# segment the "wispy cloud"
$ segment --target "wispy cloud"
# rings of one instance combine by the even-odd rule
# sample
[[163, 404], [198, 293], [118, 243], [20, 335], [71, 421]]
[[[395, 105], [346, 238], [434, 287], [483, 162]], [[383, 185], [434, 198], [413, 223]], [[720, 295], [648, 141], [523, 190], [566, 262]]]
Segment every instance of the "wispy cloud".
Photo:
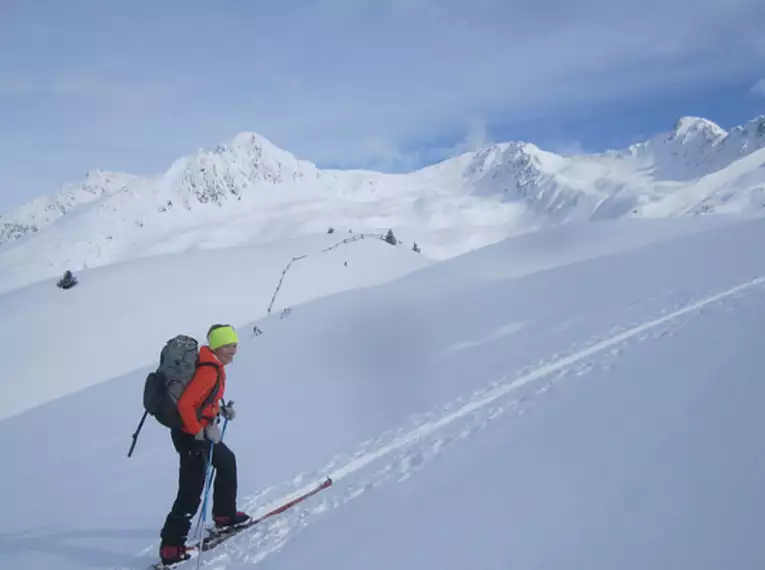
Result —
[[578, 109], [612, 101], [633, 102], [657, 90], [678, 92], [691, 86], [695, 89], [735, 79], [755, 63], [746, 54], [748, 41], [758, 38], [759, 28], [746, 23], [746, 14], [765, 13], [756, 2], [739, 2], [722, 8], [713, 2], [651, 2], [635, 5], [592, 0], [575, 6], [561, 2], [513, 4], [490, 0], [473, 3], [419, 0], [370, 3], [330, 0], [290, 21], [291, 33], [272, 38], [273, 44], [258, 69], [257, 104], [252, 110], [250, 124], [282, 145], [318, 162], [351, 163], [364, 151], [363, 163], [388, 164], [391, 158], [411, 155], [400, 151], [437, 132], [458, 133], [472, 116], [481, 116], [488, 123], [571, 113]]
[[751, 93], [765, 97], [765, 78], [762, 78], [754, 84], [751, 88]]
[[[585, 0], [575, 3], [558, 0], [380, 0], [372, 3], [355, 0], [279, 1], [225, 6], [200, 0], [98, 5], [87, 1], [31, 0], [15, 4], [10, 17], [0, 19], [0, 136], [11, 140], [21, 133], [57, 141], [63, 150], [74, 136], [84, 149], [72, 169], [77, 172], [96, 166], [143, 171], [160, 169], [180, 154], [224, 140], [245, 129], [257, 131], [299, 156], [323, 164], [404, 170], [496, 140], [497, 124], [510, 133], [513, 125], [523, 124], [533, 140], [535, 123], [561, 123], [592, 110], [633, 106], [671, 96], [678, 99], [729, 84], [739, 84], [765, 65], [760, 22], [765, 21], [765, 4], [759, 0], [644, 0]], [[31, 168], [38, 157], [15, 154], [9, 162], [13, 168]], [[118, 137], [123, 152], [115, 150], [104, 165], [99, 150], [113, 145]], [[562, 133], [560, 140], [581, 140], [577, 133]], [[61, 170], [50, 177], [59, 180], [70, 173]]]

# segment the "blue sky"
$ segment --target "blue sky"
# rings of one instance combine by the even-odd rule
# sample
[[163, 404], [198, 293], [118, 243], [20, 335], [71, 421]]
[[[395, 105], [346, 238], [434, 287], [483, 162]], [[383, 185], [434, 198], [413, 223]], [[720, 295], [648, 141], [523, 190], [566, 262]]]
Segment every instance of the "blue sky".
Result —
[[75, 0], [0, 0], [0, 212], [81, 178], [88, 169], [101, 168], [141, 174], [163, 171], [179, 156], [225, 141], [242, 131], [257, 131], [279, 146], [323, 166], [372, 168], [389, 171], [409, 170], [491, 142], [524, 139], [556, 152], [595, 151], [624, 146], [668, 129], [682, 115], [703, 115], [727, 129], [765, 112], [765, 3], [760, 0], [579, 0], [277, 0], [179, 0], [115, 2]]

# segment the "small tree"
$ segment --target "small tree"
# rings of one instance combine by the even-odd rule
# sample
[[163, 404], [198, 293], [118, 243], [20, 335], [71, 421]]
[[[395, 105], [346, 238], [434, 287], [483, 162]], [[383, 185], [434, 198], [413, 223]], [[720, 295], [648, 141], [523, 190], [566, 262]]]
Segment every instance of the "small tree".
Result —
[[388, 232], [384, 239], [384, 241], [385, 241], [392, 245], [397, 245], [398, 241], [395, 236], [391, 228]]
[[59, 281], [57, 283], [58, 287], [66, 290], [71, 288], [78, 284], [78, 280], [73, 274], [70, 270], [66, 270], [66, 271]]

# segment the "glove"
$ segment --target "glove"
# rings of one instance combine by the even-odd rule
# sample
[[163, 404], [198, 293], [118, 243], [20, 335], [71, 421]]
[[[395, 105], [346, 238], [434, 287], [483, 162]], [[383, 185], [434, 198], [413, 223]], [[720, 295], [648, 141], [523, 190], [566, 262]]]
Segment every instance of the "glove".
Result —
[[229, 401], [228, 403], [224, 403], [221, 407], [221, 415], [230, 422], [235, 418], [236, 414], [234, 407], [234, 401]]
[[212, 442], [216, 444], [221, 441], [221, 434], [220, 430], [217, 425], [212, 424], [207, 426], [201, 430], [195, 435], [195, 439], [199, 441], [203, 441], [207, 440]]

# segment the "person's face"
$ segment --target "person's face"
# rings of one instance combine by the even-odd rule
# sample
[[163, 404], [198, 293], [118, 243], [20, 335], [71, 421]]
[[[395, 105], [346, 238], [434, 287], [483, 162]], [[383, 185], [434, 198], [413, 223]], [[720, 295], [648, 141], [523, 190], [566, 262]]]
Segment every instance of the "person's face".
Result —
[[238, 345], [236, 343], [232, 344], [226, 345], [220, 347], [214, 351], [219, 360], [225, 365], [226, 365], [232, 362], [237, 350]]

